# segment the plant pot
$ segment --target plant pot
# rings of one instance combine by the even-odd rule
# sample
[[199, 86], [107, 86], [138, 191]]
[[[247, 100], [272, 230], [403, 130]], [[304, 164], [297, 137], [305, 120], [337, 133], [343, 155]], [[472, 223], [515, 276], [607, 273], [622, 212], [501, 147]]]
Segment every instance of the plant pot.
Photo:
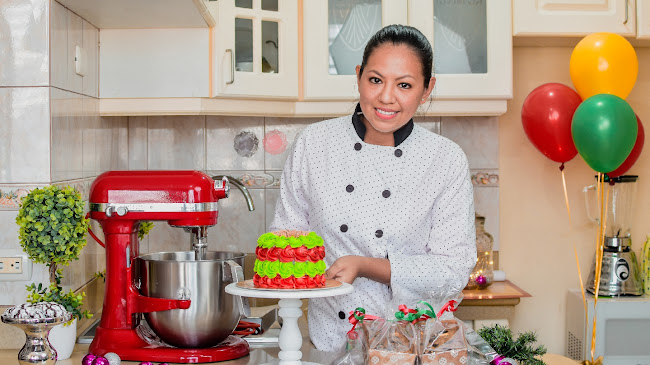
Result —
[[52, 348], [56, 349], [58, 361], [70, 358], [76, 341], [77, 324], [77, 320], [76, 318], [71, 322], [60, 324], [52, 328], [49, 334], [48, 339]]

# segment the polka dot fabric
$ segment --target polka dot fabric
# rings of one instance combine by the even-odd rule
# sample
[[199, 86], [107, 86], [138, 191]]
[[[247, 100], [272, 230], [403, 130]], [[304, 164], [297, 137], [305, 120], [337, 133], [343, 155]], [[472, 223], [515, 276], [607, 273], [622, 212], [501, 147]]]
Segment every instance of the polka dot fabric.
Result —
[[[313, 231], [323, 237], [327, 253], [325, 259], [328, 268], [338, 258], [348, 254], [389, 259], [391, 268], [391, 282], [389, 286], [363, 278], [353, 281], [354, 291], [349, 295], [309, 300], [309, 328], [312, 341], [321, 351], [337, 351], [345, 344], [345, 333], [350, 329], [346, 314], [357, 307], [364, 307], [369, 314], [385, 315], [396, 310], [390, 304], [413, 298], [427, 299], [436, 288], [445, 285], [465, 286], [476, 259], [473, 193], [466, 156], [458, 145], [447, 139], [416, 125], [410, 135], [397, 147], [372, 145], [362, 141], [354, 129], [350, 115], [317, 123], [306, 128], [296, 140], [294, 151], [287, 160], [281, 179], [281, 189], [271, 230], [290, 229]], [[340, 318], [340, 312], [345, 312], [345, 318]]]

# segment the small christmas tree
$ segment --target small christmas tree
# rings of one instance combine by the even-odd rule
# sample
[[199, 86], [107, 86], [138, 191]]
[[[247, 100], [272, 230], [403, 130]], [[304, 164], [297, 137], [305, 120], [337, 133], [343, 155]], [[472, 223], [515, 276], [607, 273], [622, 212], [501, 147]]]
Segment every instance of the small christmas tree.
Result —
[[532, 331], [520, 333], [515, 341], [512, 332], [509, 328], [495, 324], [494, 326], [488, 327], [484, 327], [478, 331], [478, 334], [489, 343], [492, 348], [499, 354], [517, 361], [524, 365], [546, 365], [539, 357], [547, 352], [545, 346], [541, 345], [534, 347], [534, 344], [537, 340], [537, 335]]

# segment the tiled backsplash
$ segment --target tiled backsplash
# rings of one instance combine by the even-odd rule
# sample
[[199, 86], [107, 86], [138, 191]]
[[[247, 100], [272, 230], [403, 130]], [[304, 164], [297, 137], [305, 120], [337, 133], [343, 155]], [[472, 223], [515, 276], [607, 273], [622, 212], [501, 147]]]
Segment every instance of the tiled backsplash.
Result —
[[[62, 119], [53, 114], [53, 123], [58, 131], [53, 137], [52, 158], [52, 172], [62, 179], [77, 176], [82, 179], [62, 180], [59, 184], [76, 186], [86, 197], [91, 181], [98, 173], [112, 169], [198, 169], [212, 175], [230, 175], [239, 179], [248, 187], [255, 204], [255, 211], [248, 211], [243, 195], [234, 189], [229, 198], [219, 201], [219, 223], [209, 229], [209, 250], [253, 252], [257, 237], [266, 231], [273, 217], [275, 204], [279, 195], [279, 181], [284, 162], [291, 150], [296, 137], [304, 127], [325, 118], [283, 118], [199, 116], [109, 117], [73, 120], [69, 117]], [[498, 160], [497, 119], [493, 117], [427, 117], [415, 119], [418, 124], [434, 132], [450, 138], [459, 143], [468, 156], [475, 193], [475, 205], [477, 213], [486, 216], [486, 228], [495, 238], [495, 249], [498, 249]], [[17, 227], [14, 221], [18, 202], [34, 185], [0, 184], [0, 229], [0, 248], [18, 248]], [[74, 289], [82, 285], [97, 271], [104, 267], [103, 249], [89, 238], [87, 247], [83, 250], [81, 259], [64, 268], [66, 286]], [[159, 221], [148, 236], [141, 243], [142, 253], [191, 249], [189, 233]], [[0, 283], [6, 294], [0, 294], [0, 302], [10, 304], [24, 297], [24, 286]], [[45, 268], [36, 267], [35, 276], [46, 278]], [[101, 228], [93, 222], [93, 231], [100, 232]], [[82, 104], [72, 102], [63, 104], [71, 107]], [[76, 114], [68, 111], [61, 115]]]
[[[255, 211], [249, 212], [242, 194], [234, 188], [229, 198], [219, 201], [219, 223], [209, 230], [209, 250], [219, 250], [253, 252], [257, 237], [266, 231], [271, 222], [279, 192], [278, 187], [282, 168], [296, 137], [304, 127], [326, 118], [280, 118], [205, 116], [171, 116], [159, 117], [128, 117], [129, 133], [129, 167], [141, 169], [198, 169], [213, 175], [230, 175], [239, 179], [248, 187], [255, 204]], [[477, 213], [486, 216], [486, 228], [495, 238], [495, 249], [498, 249], [498, 125], [496, 117], [428, 117], [415, 119], [419, 125], [456, 141], [465, 151], [468, 157], [475, 191], [475, 204]], [[142, 252], [185, 250], [190, 249], [190, 235], [181, 229], [171, 227], [164, 223], [158, 223], [141, 245]], [[101, 119], [124, 119], [122, 117]]]

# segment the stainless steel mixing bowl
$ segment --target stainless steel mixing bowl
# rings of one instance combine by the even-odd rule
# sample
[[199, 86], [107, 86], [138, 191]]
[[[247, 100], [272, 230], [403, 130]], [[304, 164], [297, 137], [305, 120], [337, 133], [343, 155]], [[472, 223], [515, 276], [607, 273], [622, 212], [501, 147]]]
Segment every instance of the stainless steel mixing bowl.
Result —
[[190, 348], [204, 348], [216, 345], [225, 339], [236, 327], [240, 318], [241, 298], [227, 294], [224, 290], [226, 285], [234, 281], [232, 273], [237, 265], [243, 267], [245, 254], [229, 252], [207, 252], [205, 260], [196, 260], [194, 251], [162, 252], [148, 254], [137, 257], [134, 263], [136, 274], [140, 279], [140, 293], [149, 297], [175, 299], [191, 299], [191, 306], [187, 309], [176, 309], [145, 314], [145, 318], [152, 329], [164, 342], [177, 347]]

